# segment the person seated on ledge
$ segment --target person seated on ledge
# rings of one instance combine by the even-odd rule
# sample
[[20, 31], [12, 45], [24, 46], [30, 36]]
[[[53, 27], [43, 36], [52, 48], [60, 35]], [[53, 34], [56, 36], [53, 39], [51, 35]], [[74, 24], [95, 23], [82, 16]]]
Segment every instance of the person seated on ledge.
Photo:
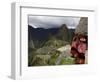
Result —
[[75, 58], [75, 64], [84, 64], [85, 62], [85, 54], [87, 47], [87, 36], [85, 35], [79, 34], [81, 35], [74, 36], [73, 41], [72, 39], [71, 50], [71, 55], [72, 53], [71, 57]]

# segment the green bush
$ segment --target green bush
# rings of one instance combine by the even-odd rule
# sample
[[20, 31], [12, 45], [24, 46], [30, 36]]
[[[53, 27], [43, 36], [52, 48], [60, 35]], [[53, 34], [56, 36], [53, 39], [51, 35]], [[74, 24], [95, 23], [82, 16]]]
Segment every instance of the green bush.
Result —
[[68, 65], [73, 64], [75, 63], [75, 59], [70, 57], [65, 57], [67, 58], [62, 58], [61, 62], [60, 63], [61, 65], [65, 65], [70, 64]]

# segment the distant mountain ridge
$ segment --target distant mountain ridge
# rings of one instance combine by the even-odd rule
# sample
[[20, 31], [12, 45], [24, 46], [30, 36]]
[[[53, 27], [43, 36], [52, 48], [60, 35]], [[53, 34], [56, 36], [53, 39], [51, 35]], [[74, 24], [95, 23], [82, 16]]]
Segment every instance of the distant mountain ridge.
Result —
[[31, 47], [35, 48], [33, 47], [38, 48], [39, 48], [43, 46], [45, 43], [46, 42], [49, 40], [51, 40], [51, 38], [55, 38], [56, 40], [60, 40], [68, 42], [70, 42], [70, 40], [71, 40], [74, 33], [75, 29], [68, 29], [66, 25], [67, 24], [63, 24], [58, 28], [51, 28], [47, 29], [41, 28], [35, 28], [29, 25], [28, 26], [28, 43], [29, 47], [33, 48]]

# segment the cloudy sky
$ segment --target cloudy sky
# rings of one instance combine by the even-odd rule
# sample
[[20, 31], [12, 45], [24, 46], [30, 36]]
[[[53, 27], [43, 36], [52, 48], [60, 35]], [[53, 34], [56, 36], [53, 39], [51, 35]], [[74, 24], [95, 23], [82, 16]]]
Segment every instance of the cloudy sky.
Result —
[[66, 24], [68, 28], [74, 28], [78, 25], [80, 18], [81, 17], [73, 17], [65, 16], [67, 17], [53, 16], [32, 16], [32, 15], [28, 17], [28, 24], [34, 27], [34, 28], [38, 28], [39, 27], [47, 29], [47, 28], [51, 28], [54, 27], [52, 28], [56, 27], [56, 28], [61, 26], [62, 24]]

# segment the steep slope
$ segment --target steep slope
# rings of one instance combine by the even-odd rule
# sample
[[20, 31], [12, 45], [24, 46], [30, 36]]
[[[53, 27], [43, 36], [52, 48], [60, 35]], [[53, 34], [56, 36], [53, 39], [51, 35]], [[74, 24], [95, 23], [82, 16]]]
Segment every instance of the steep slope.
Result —
[[75, 33], [86, 34], [88, 30], [88, 18], [86, 17], [81, 17], [81, 18], [77, 27], [76, 28]]
[[65, 25], [67, 24], [63, 24], [63, 26], [62, 24], [58, 31], [56, 35], [56, 36], [59, 40], [68, 41], [69, 32], [67, 31], [69, 31], [67, 26]]

